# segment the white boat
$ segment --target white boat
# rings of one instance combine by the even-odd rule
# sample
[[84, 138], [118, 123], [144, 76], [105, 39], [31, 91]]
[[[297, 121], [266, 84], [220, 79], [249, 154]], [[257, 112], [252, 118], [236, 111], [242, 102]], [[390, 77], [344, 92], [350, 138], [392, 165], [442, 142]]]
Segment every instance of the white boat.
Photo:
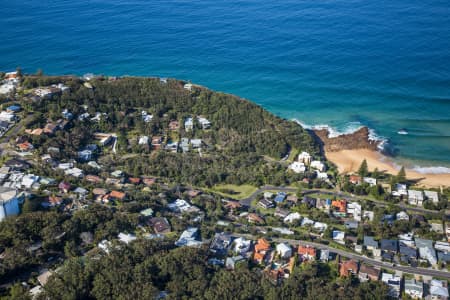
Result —
[[409, 132], [405, 129], [400, 129], [397, 133], [400, 135], [407, 135], [408, 133]]

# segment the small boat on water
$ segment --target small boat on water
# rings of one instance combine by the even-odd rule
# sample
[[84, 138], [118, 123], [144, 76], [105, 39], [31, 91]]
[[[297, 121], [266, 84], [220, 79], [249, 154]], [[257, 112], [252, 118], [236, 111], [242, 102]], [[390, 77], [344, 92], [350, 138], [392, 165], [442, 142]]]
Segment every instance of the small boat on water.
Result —
[[400, 135], [407, 135], [408, 133], [409, 132], [405, 129], [404, 128], [400, 129], [397, 133]]

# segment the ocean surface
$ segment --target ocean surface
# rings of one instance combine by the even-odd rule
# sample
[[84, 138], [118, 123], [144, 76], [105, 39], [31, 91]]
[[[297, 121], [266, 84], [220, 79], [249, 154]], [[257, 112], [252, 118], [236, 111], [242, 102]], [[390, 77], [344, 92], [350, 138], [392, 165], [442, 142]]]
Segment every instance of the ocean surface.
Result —
[[[376, 137], [389, 140], [388, 149], [396, 155], [396, 162], [425, 171], [450, 171], [450, 140], [450, 0], [417, 1], [295, 0], [240, 1], [234, 0], [151, 0], [98, 0], [74, 1], [52, 0], [15, 0], [1, 2], [0, 33], [0, 70], [9, 71], [20, 65], [25, 72], [34, 72], [41, 67], [46, 74], [83, 74], [88, 72], [111, 75], [137, 75], [171, 77], [188, 80], [221, 91], [235, 94], [256, 102], [277, 115], [309, 125], [326, 125], [331, 127], [335, 134], [351, 131], [363, 125], [370, 127]], [[408, 135], [398, 135], [399, 129], [406, 129]]]

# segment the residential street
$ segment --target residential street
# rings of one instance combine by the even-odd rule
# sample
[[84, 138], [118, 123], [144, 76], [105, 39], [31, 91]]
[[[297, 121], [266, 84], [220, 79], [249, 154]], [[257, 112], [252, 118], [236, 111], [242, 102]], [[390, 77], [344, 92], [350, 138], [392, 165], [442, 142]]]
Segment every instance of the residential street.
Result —
[[[406, 266], [393, 265], [390, 263], [380, 261], [364, 256], [356, 254], [341, 250], [325, 245], [313, 242], [297, 240], [281, 238], [273, 238], [272, 241], [280, 243], [284, 242], [293, 245], [302, 245], [311, 246], [320, 249], [328, 250], [344, 257], [345, 257], [361, 261], [371, 265], [383, 268], [412, 274], [416, 274], [428, 276], [441, 277], [445, 278], [450, 279], [450, 272], [431, 269], [419, 268], [418, 266], [417, 268]], [[255, 240], [259, 238], [249, 234], [241, 234], [235, 233], [234, 236]]]

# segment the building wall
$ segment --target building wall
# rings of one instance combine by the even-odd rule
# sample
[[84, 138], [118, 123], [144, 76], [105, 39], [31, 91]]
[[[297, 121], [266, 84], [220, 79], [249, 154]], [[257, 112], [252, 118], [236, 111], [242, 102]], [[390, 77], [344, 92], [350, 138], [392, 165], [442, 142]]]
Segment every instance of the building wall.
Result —
[[13, 215], [18, 215], [20, 211], [19, 208], [19, 202], [17, 198], [16, 197], [8, 201], [0, 202], [0, 221], [1, 221], [7, 217]]

